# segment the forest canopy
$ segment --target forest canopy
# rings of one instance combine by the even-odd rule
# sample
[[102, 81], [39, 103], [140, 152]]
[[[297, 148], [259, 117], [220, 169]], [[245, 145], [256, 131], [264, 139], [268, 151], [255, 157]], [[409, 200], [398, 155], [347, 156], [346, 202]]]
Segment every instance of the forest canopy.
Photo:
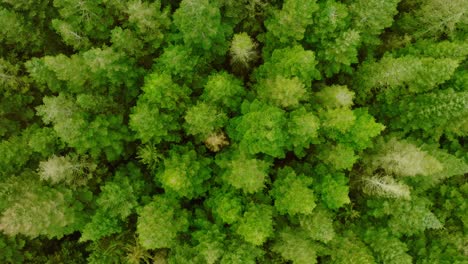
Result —
[[54, 263], [281, 264], [468, 264], [468, 0], [25, 0], [0, 0], [0, 263]]

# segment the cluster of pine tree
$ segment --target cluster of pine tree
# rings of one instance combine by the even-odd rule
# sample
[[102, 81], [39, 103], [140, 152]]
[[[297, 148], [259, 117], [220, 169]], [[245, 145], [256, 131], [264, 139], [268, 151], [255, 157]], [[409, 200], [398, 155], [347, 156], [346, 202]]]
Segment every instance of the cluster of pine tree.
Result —
[[58, 263], [279, 264], [283, 263], [302, 264], [468, 264], [468, 0], [69, 0], [0, 0], [0, 263]]

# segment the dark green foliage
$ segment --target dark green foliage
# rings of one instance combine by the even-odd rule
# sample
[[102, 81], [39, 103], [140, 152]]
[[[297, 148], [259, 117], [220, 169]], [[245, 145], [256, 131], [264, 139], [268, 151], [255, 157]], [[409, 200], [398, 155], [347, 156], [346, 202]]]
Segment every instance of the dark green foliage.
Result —
[[134, 213], [135, 209], [139, 203], [139, 197], [144, 194], [144, 182], [140, 171], [134, 164], [130, 164], [125, 168], [121, 168], [116, 174], [112, 180], [108, 181], [102, 186], [100, 195], [96, 200], [97, 209], [91, 221], [83, 229], [80, 240], [85, 241], [89, 240], [96, 241], [105, 236], [122, 232], [123, 225], [130, 214]]
[[444, 134], [449, 134], [459, 136], [465, 135], [467, 131], [467, 126], [468, 110], [466, 106], [468, 105], [468, 92], [457, 92], [450, 89], [446, 90], [424, 94], [413, 97], [405, 97], [397, 103], [390, 105], [383, 105], [383, 114], [391, 119], [391, 127], [408, 131], [415, 130], [423, 130], [425, 133], [439, 137]]
[[408, 249], [405, 243], [401, 242], [397, 237], [390, 236], [385, 230], [372, 230], [367, 230], [364, 236], [364, 241], [369, 244], [370, 249], [374, 252], [376, 260], [380, 263], [391, 264], [398, 264], [396, 263], [408, 264], [413, 263], [411, 256], [406, 253]]

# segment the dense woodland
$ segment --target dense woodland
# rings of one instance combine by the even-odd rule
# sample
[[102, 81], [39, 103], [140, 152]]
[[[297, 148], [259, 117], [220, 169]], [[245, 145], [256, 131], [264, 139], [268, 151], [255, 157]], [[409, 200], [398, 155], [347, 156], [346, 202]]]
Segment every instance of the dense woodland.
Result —
[[0, 263], [84, 263], [253, 264], [257, 263], [330, 264], [468, 264], [468, 63], [468, 0], [33, 0], [0, 0]]

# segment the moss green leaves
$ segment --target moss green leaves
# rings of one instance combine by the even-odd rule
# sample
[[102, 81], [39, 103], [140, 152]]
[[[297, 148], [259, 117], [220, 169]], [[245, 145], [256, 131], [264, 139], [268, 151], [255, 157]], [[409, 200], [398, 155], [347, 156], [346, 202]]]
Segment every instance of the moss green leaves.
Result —
[[305, 150], [309, 148], [312, 144], [318, 142], [319, 131], [320, 125], [320, 121], [318, 117], [313, 113], [308, 111], [304, 108], [300, 108], [290, 112], [288, 121], [287, 126], [289, 137], [289, 141], [294, 152], [298, 157], [303, 157], [305, 154]]
[[246, 193], [252, 193], [260, 191], [265, 187], [265, 182], [268, 177], [268, 173], [271, 163], [266, 161], [254, 158], [242, 153], [232, 153], [234, 154], [219, 157], [216, 162], [220, 167], [224, 169], [224, 173], [222, 175], [223, 180], [234, 187], [242, 190]]
[[286, 125], [286, 115], [285, 111], [273, 106], [261, 102], [257, 100], [251, 103], [246, 101], [242, 105], [242, 115], [231, 120], [227, 131], [229, 136], [234, 140], [239, 142], [239, 148], [243, 151], [250, 154], [264, 153], [274, 157], [284, 157], [285, 153], [285, 149], [288, 145], [287, 138], [284, 128]]
[[275, 200], [274, 204], [279, 213], [293, 216], [297, 214], [310, 215], [317, 204], [315, 202], [316, 199], [313, 190], [309, 186], [313, 183], [313, 179], [302, 174], [298, 176], [291, 168], [287, 167], [278, 172], [278, 177], [273, 184], [271, 192], [272, 195]]
[[243, 215], [239, 222], [235, 227], [235, 232], [239, 235], [246, 241], [254, 245], [262, 245], [267, 239], [269, 237], [273, 235], [273, 227], [272, 216], [273, 212], [272, 207], [267, 205], [261, 204], [254, 204], [252, 203], [247, 206], [246, 210]]
[[148, 249], [171, 248], [176, 242], [176, 238], [178, 233], [187, 229], [188, 225], [187, 212], [178, 205], [177, 201], [168, 196], [155, 196], [151, 202], [138, 210], [138, 217], [137, 230], [139, 242], [144, 248]]
[[205, 85], [200, 99], [226, 109], [230, 112], [236, 112], [240, 110], [240, 106], [242, 102], [242, 98], [246, 95], [246, 90], [243, 85], [242, 81], [238, 79], [232, 75], [226, 72], [217, 72], [219, 73], [214, 73], [209, 76]]
[[162, 186], [167, 192], [179, 197], [183, 197], [192, 198], [197, 197], [207, 191], [208, 185], [204, 182], [211, 177], [211, 168], [210, 170], [211, 159], [205, 157], [199, 156], [195, 150], [189, 146], [183, 147], [179, 147], [174, 147], [163, 160], [161, 165], [156, 175], [156, 179], [161, 182]]
[[468, 83], [467, 0], [128, 0], [0, 0], [0, 262], [47, 263], [287, 264], [466, 263], [468, 145]]
[[296, 77], [307, 86], [309, 86], [312, 80], [321, 79], [320, 72], [315, 67], [317, 63], [314, 52], [304, 49], [301, 45], [296, 45], [288, 48], [276, 49], [264, 64], [259, 67], [255, 72], [255, 76], [257, 80], [264, 78], [273, 78], [278, 75], [288, 78]]
[[290, 108], [297, 107], [301, 101], [307, 100], [307, 91], [303, 83], [296, 77], [290, 79], [280, 76], [276, 76], [276, 78], [266, 80], [260, 83], [257, 88], [258, 97], [263, 100], [272, 104], [273, 105], [284, 108]]
[[181, 2], [180, 6], [173, 15], [174, 23], [180, 31], [185, 44], [196, 49], [201, 49], [206, 52], [211, 51], [216, 54], [222, 55], [227, 51], [226, 38], [230, 33], [230, 28], [221, 23], [221, 14], [219, 8], [215, 5], [211, 4], [209, 0], [185, 0]]
[[203, 102], [202, 102], [189, 108], [186, 113], [184, 117], [186, 130], [188, 134], [201, 137], [203, 139], [207, 138], [214, 133], [222, 128], [227, 121], [227, 116], [211, 105]]
[[294, 263], [300, 264], [304, 264], [308, 263], [313, 264], [317, 263], [317, 245], [311, 240], [307, 238], [305, 234], [298, 231], [298, 230], [287, 229], [280, 232], [272, 247], [272, 250], [279, 253], [284, 259], [290, 260]]
[[[179, 141], [181, 136], [176, 133], [181, 129], [179, 121], [184, 111], [184, 107], [187, 103], [190, 92], [186, 87], [182, 87], [174, 83], [169, 75], [165, 74], [154, 73], [147, 77], [145, 85], [143, 88], [143, 94], [140, 96], [136, 106], [132, 110], [130, 117], [130, 126], [137, 134], [138, 138], [145, 142], [159, 143], [164, 140], [173, 141]], [[175, 111], [170, 109], [179, 109]]]
[[281, 43], [288, 43], [302, 40], [306, 31], [306, 27], [312, 24], [313, 22], [312, 18], [314, 13], [318, 8], [317, 4], [313, 1], [289, 0], [284, 1], [284, 2], [281, 10], [276, 10], [270, 18], [265, 21], [265, 26], [270, 34]]

